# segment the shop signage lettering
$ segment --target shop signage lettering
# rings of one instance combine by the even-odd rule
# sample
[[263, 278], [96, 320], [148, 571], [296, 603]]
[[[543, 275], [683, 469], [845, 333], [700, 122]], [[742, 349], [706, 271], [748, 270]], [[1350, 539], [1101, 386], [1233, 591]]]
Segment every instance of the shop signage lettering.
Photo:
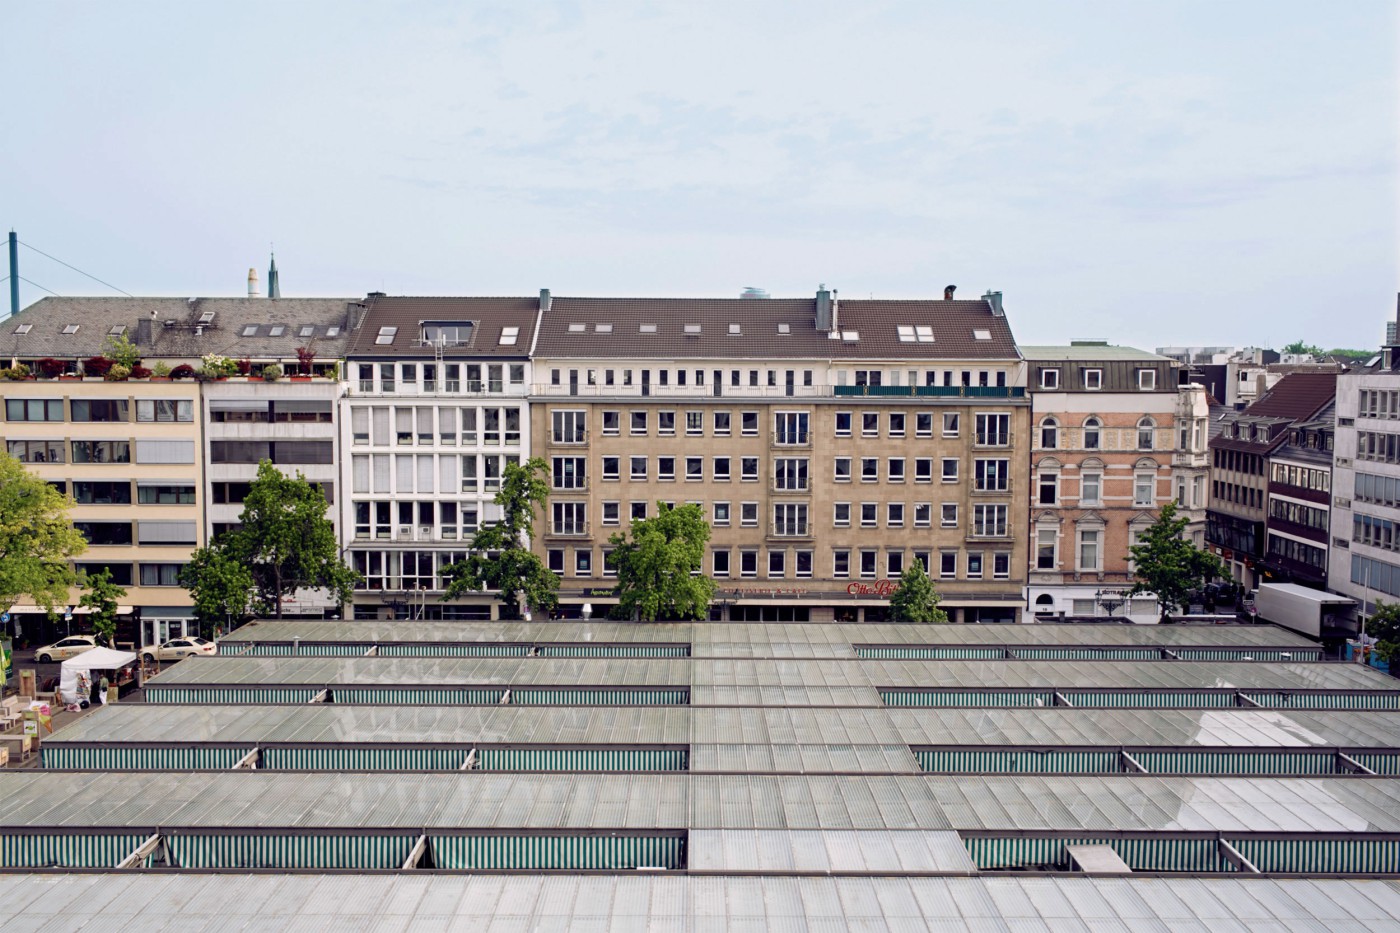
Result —
[[898, 587], [898, 581], [886, 579], [872, 582], [854, 582], [848, 585], [846, 589], [847, 594], [853, 596], [870, 596], [884, 598], [889, 598]]
[[770, 588], [756, 587], [743, 587], [723, 590], [719, 593], [736, 597], [753, 596], [805, 596], [810, 592], [806, 587], [774, 587]]

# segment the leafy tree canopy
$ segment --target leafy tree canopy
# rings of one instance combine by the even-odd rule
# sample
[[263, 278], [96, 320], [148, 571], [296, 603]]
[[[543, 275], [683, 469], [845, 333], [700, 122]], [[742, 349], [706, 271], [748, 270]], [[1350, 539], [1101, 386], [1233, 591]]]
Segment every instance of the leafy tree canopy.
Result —
[[252, 571], [223, 547], [211, 546], [196, 550], [187, 564], [181, 569], [179, 583], [190, 592], [203, 634], [209, 634], [215, 625], [242, 622], [251, 617], [256, 592]]
[[97, 639], [111, 648], [116, 634], [119, 600], [127, 594], [127, 590], [111, 581], [110, 568], [103, 567], [100, 571], [86, 574], [82, 582], [84, 589], [78, 604], [91, 610], [89, 620]]
[[1284, 346], [1280, 352], [1288, 354], [1304, 354], [1319, 355], [1324, 352], [1321, 347], [1307, 343], [1300, 339], [1288, 344]]
[[1385, 603], [1378, 600], [1375, 611], [1366, 622], [1365, 631], [1366, 636], [1377, 638], [1376, 652], [1379, 656], [1394, 663], [1400, 660], [1400, 603]]
[[55, 606], [67, 602], [69, 589], [76, 584], [76, 576], [68, 561], [86, 550], [87, 544], [81, 533], [74, 528], [68, 514], [72, 502], [45, 481], [28, 471], [22, 463], [4, 452], [0, 452], [0, 609], [7, 608], [23, 596], [53, 612]]
[[699, 619], [705, 617], [716, 587], [711, 579], [697, 573], [702, 570], [705, 550], [711, 531], [701, 506], [693, 504], [674, 507], [658, 502], [658, 513], [650, 518], [633, 520], [628, 531], [615, 533], [609, 538], [613, 549], [611, 559], [619, 580], [615, 589], [620, 616], [646, 621]]
[[[341, 560], [333, 523], [326, 515], [327, 504], [322, 489], [308, 482], [299, 471], [294, 478], [284, 474], [268, 460], [261, 461], [240, 516], [241, 527], [222, 536], [205, 549], [219, 552], [218, 558], [203, 557], [195, 569], [182, 577], [182, 584], [193, 592], [220, 593], [219, 602], [231, 598], [236, 606], [236, 597], [229, 597], [228, 562], [243, 566], [251, 577], [255, 594], [254, 609], [282, 618], [283, 599], [301, 588], [329, 590], [342, 604], [350, 600], [358, 575]], [[203, 572], [223, 576], [222, 580], [204, 578]]]
[[1130, 549], [1133, 557], [1136, 582], [1127, 594], [1128, 598], [1142, 593], [1153, 594], [1158, 598], [1162, 619], [1166, 620], [1170, 614], [1189, 605], [1189, 594], [1205, 582], [1226, 575], [1226, 569], [1217, 557], [1197, 547], [1182, 536], [1189, 520], [1176, 517], [1176, 503], [1170, 502], [1162, 507], [1158, 518]]
[[901, 623], [947, 623], [949, 619], [945, 611], [939, 608], [941, 597], [920, 560], [915, 560], [902, 574], [897, 588], [890, 598], [890, 611], [892, 620]]
[[523, 464], [508, 464], [503, 471], [501, 487], [493, 501], [502, 507], [502, 518], [497, 524], [480, 528], [473, 539], [469, 556], [443, 571], [449, 582], [443, 600], [483, 591], [496, 591], [500, 601], [512, 614], [523, 605], [546, 613], [557, 605], [558, 578], [528, 546], [537, 508], [542, 511], [548, 499], [547, 464], [542, 458], [533, 458]]

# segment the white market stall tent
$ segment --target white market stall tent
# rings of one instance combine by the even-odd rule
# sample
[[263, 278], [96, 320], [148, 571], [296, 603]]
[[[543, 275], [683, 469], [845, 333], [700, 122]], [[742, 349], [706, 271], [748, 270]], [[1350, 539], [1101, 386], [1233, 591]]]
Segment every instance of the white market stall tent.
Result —
[[86, 698], [86, 691], [79, 688], [80, 675], [94, 670], [113, 671], [135, 662], [137, 657], [133, 652], [120, 651], [103, 647], [98, 647], [61, 662], [60, 691], [62, 701], [65, 705], [77, 703]]

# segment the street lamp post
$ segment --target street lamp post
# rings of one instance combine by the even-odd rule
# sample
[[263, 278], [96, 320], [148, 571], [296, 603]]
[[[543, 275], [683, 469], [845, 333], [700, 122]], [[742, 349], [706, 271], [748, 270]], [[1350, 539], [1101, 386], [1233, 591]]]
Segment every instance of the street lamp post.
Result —
[[1113, 618], [1118, 609], [1127, 603], [1126, 595], [1122, 591], [1100, 589], [1095, 592], [1095, 600], [1096, 606], [1103, 609], [1108, 618]]

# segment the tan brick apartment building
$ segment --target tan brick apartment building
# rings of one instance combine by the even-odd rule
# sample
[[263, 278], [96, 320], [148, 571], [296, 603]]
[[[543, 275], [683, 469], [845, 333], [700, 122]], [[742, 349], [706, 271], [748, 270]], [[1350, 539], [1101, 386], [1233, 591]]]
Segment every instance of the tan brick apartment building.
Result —
[[[1176, 494], [1173, 472], [1180, 442], [1176, 422], [1179, 406], [1176, 361], [1155, 354], [1096, 341], [1084, 341], [1065, 346], [1022, 346], [1032, 398], [1031, 464], [1029, 606], [1041, 618], [1125, 615], [1140, 623], [1158, 620], [1156, 600], [1149, 597], [1126, 602], [1122, 593], [1133, 584], [1129, 547], [1157, 516], [1159, 508]], [[1192, 425], [1203, 435], [1205, 425]]]
[[580, 299], [546, 297], [533, 362], [531, 452], [550, 462], [552, 496], [537, 550], [561, 576], [561, 614], [606, 613], [612, 581], [607, 540], [635, 516], [654, 515], [658, 502], [702, 504], [714, 531], [705, 571], [718, 582], [715, 618], [756, 620], [884, 619], [891, 587], [911, 561], [922, 560], [937, 581], [952, 619], [964, 621], [1018, 620], [1026, 567], [1024, 528], [1028, 410], [1022, 365], [997, 292], [975, 301], [844, 301], [822, 288], [812, 300]]

